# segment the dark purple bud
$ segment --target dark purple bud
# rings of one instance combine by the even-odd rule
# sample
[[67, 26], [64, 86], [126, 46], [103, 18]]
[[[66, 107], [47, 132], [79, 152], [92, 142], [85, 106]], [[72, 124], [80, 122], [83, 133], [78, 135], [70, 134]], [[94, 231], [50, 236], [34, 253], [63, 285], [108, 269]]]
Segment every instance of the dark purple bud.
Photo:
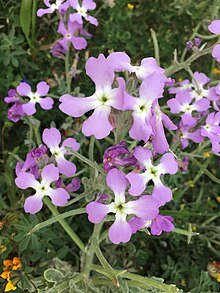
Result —
[[54, 44], [50, 51], [51, 52], [53, 56], [60, 58], [64, 58], [64, 56], [65, 56], [67, 52], [63, 46], [59, 43], [59, 41], [57, 41], [57, 43]]
[[108, 201], [109, 195], [107, 194], [99, 194], [96, 199], [95, 201], [101, 203], [105, 202], [107, 199]]
[[8, 103], [19, 102], [19, 98], [20, 99], [18, 95], [17, 94], [16, 90], [14, 89], [10, 89], [8, 92], [8, 96], [4, 98], [4, 102], [8, 104]]
[[187, 156], [184, 156], [182, 160], [183, 161], [178, 161], [178, 164], [180, 168], [181, 172], [185, 173], [187, 170], [189, 164], [189, 160]]
[[47, 147], [45, 145], [41, 145], [37, 148], [32, 150], [31, 153], [32, 157], [36, 158], [40, 158], [41, 156], [47, 152]]
[[71, 192], [69, 193], [77, 191], [80, 187], [81, 183], [80, 185], [80, 179], [78, 178], [74, 178], [71, 183], [67, 184], [66, 188], [65, 188], [67, 192]]
[[199, 47], [201, 44], [202, 43], [202, 39], [198, 38], [194, 38], [194, 45], [197, 47]]
[[192, 49], [193, 45], [194, 45], [192, 41], [187, 41], [186, 43], [186, 47], [188, 50]]
[[15, 102], [13, 106], [10, 109], [9, 107], [8, 114], [8, 119], [13, 122], [17, 122], [21, 119], [20, 118], [24, 116], [24, 113], [22, 109], [22, 104], [18, 103], [20, 102]]

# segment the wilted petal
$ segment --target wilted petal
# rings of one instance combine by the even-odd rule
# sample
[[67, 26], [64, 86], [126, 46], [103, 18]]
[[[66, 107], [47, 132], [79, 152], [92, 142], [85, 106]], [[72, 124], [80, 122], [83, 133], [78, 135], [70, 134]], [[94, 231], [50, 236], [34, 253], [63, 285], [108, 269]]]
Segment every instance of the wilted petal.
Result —
[[175, 229], [174, 225], [172, 224], [173, 218], [170, 216], [164, 216], [158, 215], [152, 222], [150, 227], [152, 235], [160, 235], [163, 231], [166, 232], [170, 232]]
[[95, 17], [88, 15], [84, 17], [86, 18], [85, 19], [91, 23], [93, 25], [98, 26], [99, 22], [98, 24], [98, 21]]
[[[139, 230], [145, 227], [145, 225], [147, 221], [139, 218], [137, 217], [133, 217], [135, 218], [130, 219], [128, 222], [131, 227], [132, 233], [133, 234], [134, 234]], [[150, 226], [151, 221], [149, 224]]]

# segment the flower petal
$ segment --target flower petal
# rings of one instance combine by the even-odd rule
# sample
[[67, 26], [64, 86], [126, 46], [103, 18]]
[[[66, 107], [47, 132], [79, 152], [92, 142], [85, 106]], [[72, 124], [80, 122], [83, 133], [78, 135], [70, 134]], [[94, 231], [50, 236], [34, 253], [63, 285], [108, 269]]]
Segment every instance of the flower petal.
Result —
[[16, 186], [22, 189], [26, 189], [30, 187], [34, 188], [35, 189], [38, 185], [39, 187], [39, 182], [35, 179], [34, 175], [29, 173], [23, 172], [19, 172], [18, 176], [15, 180], [15, 184], [18, 185]]
[[88, 10], [94, 10], [96, 7], [96, 3], [92, 0], [83, 0], [82, 4], [82, 8], [83, 7]]
[[153, 197], [157, 200], [160, 206], [161, 206], [168, 202], [172, 200], [172, 192], [170, 188], [165, 186], [161, 183], [157, 184], [156, 183], [153, 190], [152, 197]]
[[129, 193], [132, 195], [137, 196], [141, 194], [145, 189], [148, 181], [146, 178], [145, 174], [133, 173], [135, 172], [130, 172], [126, 177], [129, 181], [131, 185], [130, 190], [129, 188]]
[[108, 136], [113, 128], [113, 127], [109, 121], [109, 117], [111, 109], [111, 107], [105, 106], [101, 106], [97, 108], [96, 108], [92, 115], [83, 123], [82, 131], [85, 136], [89, 136], [93, 135], [98, 139], [102, 139]]
[[47, 110], [52, 109], [54, 102], [52, 98], [48, 97], [44, 98], [41, 98], [39, 101], [39, 103], [43, 109]]
[[59, 178], [59, 169], [53, 164], [48, 164], [50, 165], [46, 165], [43, 169], [41, 174], [42, 180], [42, 182], [44, 182], [49, 185], [53, 182], [58, 180]]
[[44, 143], [51, 149], [55, 148], [55, 147], [59, 146], [59, 145], [61, 141], [61, 135], [58, 129], [54, 128], [49, 128], [51, 129], [45, 128], [47, 129], [44, 129], [42, 137]]
[[109, 188], [114, 192], [115, 196], [115, 201], [120, 203], [124, 203], [125, 199], [125, 191], [128, 186], [129, 183], [127, 179], [126, 180], [126, 175], [121, 171], [115, 168], [111, 170], [110, 170], [106, 178], [106, 182]]
[[178, 170], [178, 165], [173, 155], [174, 154], [168, 153], [167, 153], [163, 155], [160, 161], [160, 166], [161, 164], [165, 172], [164, 171], [164, 175], [166, 173], [171, 174], [175, 174]]
[[24, 207], [24, 209], [26, 213], [34, 214], [40, 211], [43, 206], [42, 197], [38, 195], [34, 194], [36, 195], [30, 196], [25, 200]]
[[109, 230], [108, 234], [109, 238], [114, 244], [118, 244], [122, 242], [125, 243], [129, 241], [131, 237], [132, 234], [131, 227], [128, 222], [120, 217], [117, 219], [116, 217], [116, 220], [112, 225]]
[[108, 206], [98, 202], [90, 202], [86, 207], [86, 213], [87, 211], [89, 221], [96, 224], [102, 222], [105, 217], [109, 211], [109, 210]]
[[35, 112], [36, 114], [36, 108], [35, 103], [34, 103], [30, 101], [31, 102], [25, 103], [27, 104], [22, 104], [22, 109], [25, 114], [29, 115], [29, 116], [34, 114]]
[[73, 162], [69, 162], [69, 161], [62, 157], [62, 158], [57, 156], [56, 159], [59, 170], [60, 173], [65, 175], [65, 176], [69, 177], [73, 176], [76, 172], [76, 167], [74, 163]]
[[[73, 149], [71, 150], [78, 151], [80, 147], [80, 143], [77, 142], [76, 139], [72, 138], [67, 138], [67, 139], [63, 141], [62, 146], [64, 147], [68, 147]], [[66, 153], [68, 153], [67, 150]], [[69, 154], [71, 154], [70, 151]]]
[[52, 203], [56, 206], [63, 206], [67, 203], [69, 198], [70, 198], [70, 196], [66, 190], [62, 188], [59, 188], [55, 189], [51, 189], [50, 195], [49, 193], [48, 195], [51, 199]]
[[17, 87], [16, 89], [19, 95], [24, 96], [29, 96], [31, 93], [31, 89], [30, 85], [24, 82], [21, 82]]
[[214, 20], [214, 22], [213, 20], [209, 26], [208, 25], [208, 30], [214, 34], [220, 34], [220, 20]]
[[212, 51], [212, 57], [215, 58], [219, 63], [220, 61], [220, 44], [219, 44], [215, 46]]
[[37, 85], [37, 91], [36, 93], [40, 96], [46, 96], [49, 90], [49, 85], [45, 82], [39, 82]]

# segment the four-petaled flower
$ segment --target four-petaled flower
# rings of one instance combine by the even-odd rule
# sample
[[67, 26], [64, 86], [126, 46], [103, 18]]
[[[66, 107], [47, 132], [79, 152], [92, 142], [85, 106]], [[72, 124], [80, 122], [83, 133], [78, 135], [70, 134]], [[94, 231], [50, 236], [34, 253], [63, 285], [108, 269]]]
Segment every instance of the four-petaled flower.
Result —
[[49, 87], [46, 82], [41, 82], [37, 84], [37, 90], [34, 94], [31, 90], [31, 89], [30, 85], [24, 82], [22, 82], [17, 86], [16, 90], [20, 96], [29, 97], [30, 99], [29, 103], [22, 104], [22, 108], [24, 113], [28, 115], [33, 115], [36, 111], [36, 103], [39, 103], [42, 108], [46, 110], [52, 109], [54, 102], [50, 97], [42, 98], [42, 97], [47, 95], [49, 90]]
[[97, 201], [90, 202], [86, 208], [88, 215], [89, 220], [93, 223], [98, 223], [102, 222], [105, 217], [108, 213], [115, 213], [115, 221], [110, 228], [108, 234], [110, 239], [114, 244], [118, 244], [122, 242], [127, 242], [131, 239], [132, 231], [130, 224], [126, 221], [127, 215], [135, 215], [139, 218], [146, 220], [153, 220], [157, 216], [159, 212], [158, 208], [159, 206], [157, 200], [151, 196], [145, 195], [138, 199], [139, 200], [130, 201], [126, 203], [125, 192], [129, 184], [124, 173], [117, 169], [112, 169], [108, 174], [106, 180], [108, 187], [114, 192], [115, 198], [114, 202], [107, 205], [101, 203]]
[[40, 17], [46, 14], [51, 14], [56, 10], [60, 11], [59, 12], [68, 10], [69, 5], [68, 0], [56, 0], [56, 2], [52, 4], [49, 2], [53, 2], [50, 0], [44, 0], [44, 4], [49, 8], [43, 9], [39, 9], [37, 12], [37, 16]]
[[87, 21], [96, 26], [98, 26], [98, 21], [96, 18], [89, 15], [88, 15], [87, 11], [90, 10], [94, 10], [96, 7], [96, 3], [92, 0], [84, 0], [82, 1], [82, 5], [80, 6], [78, 0], [69, 0], [69, 4], [78, 12], [75, 12], [69, 16], [71, 22], [78, 22], [79, 24], [83, 24], [83, 22], [82, 18], [83, 18]]
[[34, 175], [24, 172], [20, 172], [15, 180], [17, 186], [22, 189], [32, 188], [36, 191], [34, 195], [30, 196], [25, 200], [24, 207], [25, 212], [28, 213], [34, 214], [40, 211], [43, 205], [42, 201], [44, 196], [49, 196], [53, 204], [57, 206], [61, 206], [65, 205], [70, 197], [68, 193], [65, 189], [61, 188], [54, 189], [50, 187], [51, 183], [59, 179], [59, 169], [52, 164], [49, 164], [42, 169], [41, 176], [42, 180], [40, 182], [35, 179]]
[[145, 171], [142, 173], [130, 172], [126, 177], [129, 181], [131, 185], [130, 190], [129, 188], [129, 193], [135, 196], [142, 194], [146, 187], [148, 182], [152, 180], [154, 184], [153, 193], [152, 197], [156, 197], [161, 206], [168, 202], [172, 199], [172, 192], [170, 188], [163, 185], [162, 180], [161, 182], [160, 176], [166, 174], [175, 174], [178, 169], [178, 165], [174, 157], [171, 153], [167, 153], [162, 156], [160, 163], [156, 166], [153, 165], [151, 159], [152, 155], [151, 151], [142, 147], [137, 147], [134, 151], [134, 156], [138, 161], [141, 168]]
[[75, 164], [65, 159], [65, 155], [70, 155], [71, 153], [65, 148], [67, 147], [71, 148], [74, 151], [78, 151], [80, 144], [73, 138], [68, 138], [64, 140], [60, 148], [60, 146], [59, 146], [61, 142], [61, 135], [58, 129], [54, 128], [49, 128], [51, 129], [45, 129], [43, 132], [43, 142], [47, 145], [50, 150], [50, 151], [55, 158], [57, 163], [58, 168], [60, 173], [66, 175], [67, 177], [71, 177], [76, 172], [76, 168]]
[[123, 78], [116, 78], [119, 84], [119, 88], [111, 88], [114, 80], [114, 73], [113, 69], [108, 66], [108, 62], [104, 55], [100, 54], [97, 59], [92, 57], [87, 61], [86, 66], [86, 72], [88, 76], [92, 79], [96, 86], [96, 91], [92, 96], [84, 98], [74, 97], [68, 94], [63, 95], [60, 99], [61, 105], [59, 106], [60, 110], [68, 115], [75, 117], [80, 117], [87, 112], [94, 109], [93, 114], [84, 122], [82, 127], [82, 131], [85, 136], [89, 136], [94, 135], [97, 139], [101, 139], [109, 135], [113, 127], [109, 120], [109, 116], [111, 112], [111, 107], [119, 110], [123, 110], [123, 103], [125, 86], [125, 82]]

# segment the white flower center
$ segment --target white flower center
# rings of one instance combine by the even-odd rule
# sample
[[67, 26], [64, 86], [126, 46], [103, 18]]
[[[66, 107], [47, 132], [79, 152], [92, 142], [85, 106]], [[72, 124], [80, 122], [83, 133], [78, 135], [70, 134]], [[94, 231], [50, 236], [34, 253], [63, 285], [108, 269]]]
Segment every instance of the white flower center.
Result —
[[88, 16], [87, 15], [87, 9], [86, 9], [83, 7], [78, 7], [77, 10], [80, 15], [84, 17]]
[[31, 102], [36, 103], [40, 101], [40, 98], [39, 94], [35, 93], [33, 93], [31, 92], [29, 96]]

